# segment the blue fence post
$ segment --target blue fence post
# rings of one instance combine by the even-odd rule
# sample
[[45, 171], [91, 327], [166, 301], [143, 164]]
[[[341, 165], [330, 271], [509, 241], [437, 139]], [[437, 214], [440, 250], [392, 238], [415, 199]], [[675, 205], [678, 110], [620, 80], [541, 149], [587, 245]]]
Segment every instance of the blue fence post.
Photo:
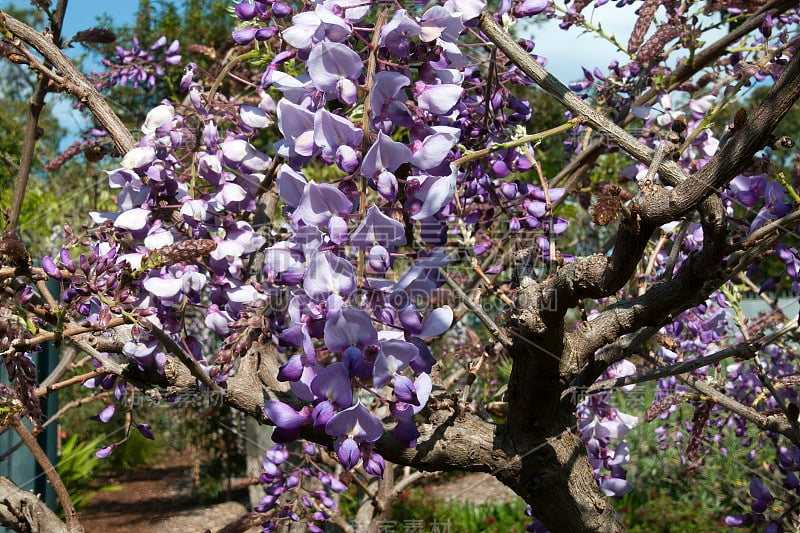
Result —
[[[43, 470], [38, 464], [27, 447], [21, 446], [0, 464], [0, 475], [8, 478], [23, 490], [33, 490], [54, 512], [56, 509], [56, 495]], [[37, 366], [37, 380], [41, 381], [55, 368], [59, 359], [59, 349], [49, 342], [42, 346], [42, 351], [31, 356]], [[53, 464], [57, 464], [58, 424], [54, 423], [49, 426], [37, 436], [38, 442]], [[20, 443], [20, 438], [14, 430], [10, 429], [0, 435], [0, 455], [4, 455]], [[53, 392], [40, 403], [46, 419], [55, 414], [58, 408], [57, 393]], [[50, 280], [47, 285], [52, 294], [58, 299], [60, 286], [56, 280]], [[0, 370], [0, 382], [10, 384], [5, 366]], [[30, 424], [26, 421], [22, 422], [30, 429]], [[5, 532], [6, 528], [0, 528], [0, 532]]]

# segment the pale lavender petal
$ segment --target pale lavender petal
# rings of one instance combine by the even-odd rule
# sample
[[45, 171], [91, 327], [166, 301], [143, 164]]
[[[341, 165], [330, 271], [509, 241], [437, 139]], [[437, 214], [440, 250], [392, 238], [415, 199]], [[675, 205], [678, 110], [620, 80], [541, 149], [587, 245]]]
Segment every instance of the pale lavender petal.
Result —
[[297, 207], [300, 203], [307, 180], [303, 174], [292, 169], [289, 165], [283, 164], [279, 169], [276, 179], [281, 199], [289, 206], [293, 208]]
[[100, 458], [107, 458], [113, 451], [117, 444], [113, 444], [102, 449], [95, 452], [96, 456]]
[[386, 272], [391, 267], [391, 257], [387, 249], [380, 245], [375, 245], [370, 248], [368, 254], [368, 260], [370, 268], [377, 272], [382, 273]]
[[100, 413], [91, 417], [91, 419], [99, 421], [103, 423], [108, 423], [111, 419], [115, 413], [116, 406], [113, 404], [111, 404], [100, 412]]
[[418, 376], [414, 382], [414, 386], [416, 390], [416, 395], [419, 401], [419, 405], [412, 408], [415, 415], [424, 408], [430, 396], [432, 389], [432, 381], [430, 377], [427, 373], [423, 373]]
[[139, 231], [147, 227], [149, 220], [149, 210], [142, 208], [134, 208], [119, 214], [114, 221], [114, 227], [134, 231]]
[[309, 421], [309, 414], [302, 412], [298, 412], [291, 407], [282, 402], [269, 400], [265, 404], [264, 411], [268, 418], [278, 427], [289, 430], [298, 428]]
[[174, 278], [151, 277], [146, 280], [143, 285], [146, 290], [152, 294], [161, 298], [172, 298], [176, 296], [180, 293], [182, 285], [182, 280]]
[[385, 170], [380, 173], [375, 181], [376, 188], [383, 198], [393, 203], [397, 199], [398, 183], [396, 176], [392, 172]]
[[463, 29], [463, 25], [461, 16], [453, 13], [440, 6], [434, 6], [426, 11], [421, 18], [421, 31], [419, 37], [423, 42], [430, 42], [440, 38], [446, 41], [455, 42], [458, 38], [460, 33]]
[[339, 189], [327, 183], [319, 184], [312, 182], [308, 182], [305, 187], [299, 203], [292, 217], [292, 221], [302, 221], [307, 225], [320, 227], [326, 225], [332, 216], [336, 215], [341, 217], [345, 217], [352, 212], [353, 204]]
[[425, 138], [419, 146], [415, 145], [414, 153], [412, 157], [411, 163], [418, 168], [425, 170], [431, 169], [441, 164], [449, 152], [459, 139], [460, 134], [460, 130], [447, 127], [445, 131], [439, 131]]
[[341, 245], [347, 241], [348, 237], [348, 226], [346, 221], [342, 217], [336, 216], [332, 216], [328, 223], [328, 235], [330, 239], [334, 244]]
[[600, 488], [608, 497], [621, 497], [632, 491], [633, 487], [628, 481], [616, 478], [608, 478], [600, 481]]
[[418, 336], [423, 338], [434, 337], [441, 335], [447, 331], [451, 326], [453, 321], [454, 315], [452, 309], [446, 305], [436, 309], [428, 314], [423, 324], [421, 333]]
[[359, 225], [352, 233], [350, 239], [351, 245], [360, 249], [365, 249], [370, 247], [377, 243], [386, 247], [392, 247], [406, 244], [405, 231], [405, 227], [399, 222], [383, 214], [377, 207], [373, 205], [367, 210], [367, 214]]
[[150, 134], [155, 132], [158, 128], [171, 122], [174, 118], [175, 114], [173, 106], [167, 103], [157, 106], [149, 111], [143, 124], [141, 130], [145, 134]]
[[259, 129], [269, 127], [273, 122], [264, 110], [257, 106], [247, 105], [241, 105], [239, 111], [240, 118], [243, 123], [249, 127]]
[[132, 169], [130, 170], [140, 169], [148, 165], [154, 161], [156, 156], [154, 147], [149, 146], [137, 147], [127, 153], [123, 158], [121, 162], [121, 166], [126, 169]]
[[403, 164], [411, 161], [412, 153], [410, 149], [405, 145], [399, 142], [394, 141], [387, 135], [379, 131], [376, 142], [372, 145], [364, 157], [361, 170], [362, 175], [370, 179], [375, 179], [381, 172], [388, 171], [393, 172]]
[[349, 296], [356, 288], [355, 278], [353, 268], [349, 261], [339, 257], [328, 251], [316, 253], [311, 259], [309, 266], [304, 277], [303, 288], [312, 299], [323, 300], [334, 294], [344, 297]]
[[415, 198], [423, 198], [422, 204], [419, 210], [410, 217], [415, 220], [421, 220], [429, 218], [435, 215], [453, 200], [457, 179], [457, 169], [451, 164], [451, 174], [443, 177], [425, 176], [419, 191], [414, 193]]
[[444, 5], [445, 8], [455, 13], [459, 13], [465, 22], [478, 17], [486, 7], [486, 0], [447, 0]]
[[430, 112], [436, 115], [443, 115], [449, 113], [458, 102], [464, 89], [460, 85], [452, 84], [448, 84], [428, 85], [419, 80], [415, 85], [415, 93], [417, 96], [417, 104], [419, 108]]
[[337, 441], [338, 446], [334, 447], [340, 462], [345, 469], [347, 471], [351, 470], [358, 462], [360, 458], [360, 451], [357, 443], [352, 438], [348, 438], [341, 441]]
[[339, 147], [344, 146], [349, 146], [354, 148], [360, 145], [363, 134], [362, 130], [355, 127], [353, 123], [346, 118], [331, 113], [323, 108], [316, 112], [314, 122], [314, 143], [321, 148], [323, 156], [330, 159], [334, 158]]
[[363, 63], [359, 55], [349, 47], [340, 43], [324, 41], [313, 46], [307, 62], [307, 70], [315, 87], [321, 91], [331, 94], [337, 93], [337, 85], [341, 79], [356, 81], [363, 70]]
[[326, 399], [338, 407], [341, 408], [351, 405], [353, 398], [352, 388], [348, 370], [342, 363], [333, 363], [322, 370], [314, 379], [311, 385], [311, 389], [317, 397]]

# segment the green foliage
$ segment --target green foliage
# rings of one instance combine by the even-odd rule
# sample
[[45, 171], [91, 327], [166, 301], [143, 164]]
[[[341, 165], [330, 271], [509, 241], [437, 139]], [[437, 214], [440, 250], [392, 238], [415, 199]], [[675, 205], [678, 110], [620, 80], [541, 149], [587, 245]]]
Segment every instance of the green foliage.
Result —
[[89, 503], [96, 493], [100, 491], [113, 491], [120, 490], [121, 486], [113, 485], [108, 485], [97, 488], [90, 487], [92, 479], [101, 466], [102, 460], [95, 455], [96, 450], [100, 448], [104, 438], [103, 434], [87, 442], [78, 442], [78, 435], [74, 434], [62, 445], [61, 457], [56, 467], [57, 472], [64, 483], [70, 495], [71, 500], [75, 508], [79, 509]]
[[207, 473], [201, 475], [195, 487], [195, 491], [200, 500], [201, 503], [210, 503], [220, 498], [226, 491], [227, 485], [225, 480]]
[[[627, 531], [643, 532], [724, 531], [724, 516], [749, 508], [749, 502], [745, 500], [750, 479], [756, 475], [770, 475], [745, 459], [748, 450], [740, 446], [737, 438], [730, 431], [722, 431], [720, 444], [707, 444], [703, 463], [696, 471], [689, 471], [680, 459], [685, 450], [672, 445], [661, 451], [655, 430], [660, 421], [645, 423], [641, 418], [654, 397], [655, 383], [639, 385], [630, 393], [617, 392], [612, 403], [623, 412], [639, 415], [640, 421], [625, 438], [629, 445], [631, 460], [628, 470], [628, 479], [635, 488], [615, 506], [622, 516]], [[692, 420], [693, 406], [683, 403], [672, 416]], [[720, 452], [721, 447], [727, 449], [727, 455]]]
[[434, 522], [445, 525], [449, 523], [450, 531], [467, 533], [488, 532], [506, 533], [523, 531], [531, 521], [524, 513], [526, 505], [519, 499], [511, 502], [476, 504], [453, 501], [444, 501], [436, 496], [432, 489], [414, 489], [404, 492], [391, 506], [389, 521], [397, 521], [399, 530], [404, 522], [421, 521], [429, 528]]
[[113, 452], [107, 459], [107, 463], [104, 465], [106, 469], [115, 471], [126, 470], [132, 470], [140, 466], [151, 464], [159, 457], [161, 451], [159, 445], [153, 440], [148, 439], [142, 436], [137, 429], [132, 429], [125, 443], [115, 448]]
[[[133, 37], [138, 38], [143, 48], [147, 48], [158, 38], [163, 35], [170, 41], [177, 38], [181, 45], [181, 64], [177, 66], [165, 66], [165, 77], [152, 89], [115, 86], [110, 92], [108, 99], [125, 124], [141, 124], [147, 112], [166, 98], [175, 101], [182, 101], [184, 94], [179, 93], [179, 81], [188, 62], [195, 62], [203, 70], [213, 69], [213, 58], [220, 47], [229, 39], [234, 19], [228, 8], [231, 3], [223, 0], [188, 0], [180, 2], [171, 0], [154, 1], [140, 0], [135, 25], [115, 28], [117, 41], [99, 48], [100, 55], [113, 57], [116, 45], [130, 49]], [[191, 52], [190, 47], [199, 43], [207, 53]]]
[[677, 533], [723, 531], [725, 527], [724, 522], [719, 514], [711, 512], [698, 501], [689, 502], [678, 500], [665, 493], [659, 492], [646, 493], [639, 491], [635, 491], [625, 496], [622, 501], [617, 507], [622, 516], [625, 529], [628, 533]]
[[193, 448], [199, 452], [204, 460], [200, 470], [200, 477], [199, 486], [195, 488], [202, 501], [215, 500], [228, 487], [227, 480], [232, 477], [244, 474], [246, 465], [246, 458], [244, 442], [238, 435], [237, 429], [243, 417], [237, 412], [233, 412], [230, 408], [210, 407], [203, 412], [202, 416], [193, 416], [186, 427], [191, 430], [194, 437], [192, 444]]

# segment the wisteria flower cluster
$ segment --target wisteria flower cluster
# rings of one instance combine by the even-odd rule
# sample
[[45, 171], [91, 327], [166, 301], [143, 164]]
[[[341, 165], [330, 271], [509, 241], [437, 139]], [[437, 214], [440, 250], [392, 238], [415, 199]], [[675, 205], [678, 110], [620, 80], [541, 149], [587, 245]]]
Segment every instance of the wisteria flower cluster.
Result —
[[162, 64], [169, 65], [176, 65], [181, 62], [180, 44], [177, 38], [168, 44], [166, 36], [161, 36], [145, 49], [141, 45], [137, 38], [133, 38], [133, 45], [130, 50], [116, 46], [116, 56], [110, 59], [103, 59], [102, 63], [107, 69], [101, 73], [92, 73], [92, 80], [98, 90], [108, 88], [116, 85], [121, 86], [129, 85], [134, 88], [141, 88], [151, 89], [155, 86], [158, 79], [164, 76], [164, 70]]
[[[464, 406], [438, 389], [435, 340], [456, 325], [451, 345], [481, 361], [489, 352], [461, 316], [468, 307], [513, 354], [515, 373], [527, 364], [518, 343], [563, 333], [563, 355], [583, 342], [597, 349], [578, 357], [575, 371], [557, 367], [543, 380], [563, 386], [582, 372], [610, 381], [649, 370], [648, 361], [604, 363], [593, 353], [617, 340], [589, 330], [610, 304], [623, 336], [654, 325], [660, 346], [643, 358], [666, 368], [741, 344], [750, 360], [716, 363], [682, 373], [711, 387], [701, 396], [673, 374], [662, 378], [644, 421], [660, 420], [656, 431], [661, 448], [681, 447], [687, 476], [700, 466], [712, 447], [727, 454], [721, 435], [731, 432], [749, 452], [747, 459], [774, 463], [750, 484], [751, 513], [728, 516], [728, 526], [763, 525], [779, 532], [785, 517], [775, 482], [780, 477], [788, 499], [798, 496], [798, 446], [787, 446], [774, 424], [754, 437], [748, 415], [770, 416], [797, 411], [796, 368], [789, 343], [749, 344], [777, 323], [778, 311], [756, 323], [745, 320], [737, 303], [737, 278], [689, 271], [712, 245], [708, 219], [685, 211], [646, 228], [648, 197], [666, 196], [680, 186], [656, 175], [654, 163], [594, 165], [608, 140], [584, 112], [566, 112], [564, 125], [538, 136], [528, 133], [538, 114], [516, 89], [532, 85], [533, 69], [495, 42], [488, 47], [489, 19], [510, 33], [518, 19], [538, 15], [595, 32], [630, 57], [604, 67], [588, 66], [569, 89], [634, 133], [639, 146], [653, 149], [689, 177], [710, 165], [748, 119], [742, 109], [725, 131], [715, 126], [738, 93], [780, 76], [798, 49], [796, 8], [766, 16], [748, 38], [722, 47], [721, 59], [699, 76], [690, 71], [711, 13], [736, 26], [762, 7], [760, 2], [642, 2], [627, 46], [589, 21], [588, 10], [635, 5], [635, 0], [593, 1], [502, 0], [493, 19], [484, 0], [394, 4], [353, 0], [244, 0], [231, 5], [232, 39], [238, 51], [215, 80], [195, 63], [187, 63], [179, 85], [181, 98], [162, 101], [147, 113], [135, 144], [107, 174], [118, 208], [91, 214], [93, 226], [42, 260], [38, 273], [61, 282], [61, 296], [28, 322], [0, 308], [2, 361], [16, 385], [0, 394], [38, 416], [32, 359], [13, 346], [27, 346], [45, 318], [56, 324], [51, 337], [61, 336], [64, 321], [94, 331], [127, 324], [130, 332], [115, 354], [92, 351], [96, 368], [124, 363], [128, 375], [168, 374], [171, 356], [178, 356], [198, 390], [226, 390], [260, 344], [281, 386], [254, 402], [274, 429], [259, 481], [266, 494], [254, 511], [265, 515], [264, 532], [301, 520], [320, 532], [354, 468], [380, 479], [391, 467], [381, 454], [391, 447], [414, 448], [438, 408], [463, 414]], [[733, 269], [730, 250], [774, 221], [789, 218], [800, 201], [791, 184], [770, 165], [767, 153], [712, 192], [732, 230], [721, 242], [723, 263]], [[613, 407], [611, 392], [600, 392], [581, 401], [568, 431], [578, 431], [601, 495], [620, 498], [632, 490], [625, 468], [632, 454], [623, 439], [639, 420]], [[147, 47], [120, 48], [91, 81], [99, 89], [120, 85], [152, 90], [166, 68], [181, 63], [180, 42], [161, 37]], [[740, 266], [741, 282], [765, 292], [778, 288], [800, 293], [798, 245], [790, 238], [771, 241]], [[620, 236], [636, 234], [639, 254], [628, 266], [616, 255], [628, 242], [611, 241], [604, 251], [570, 264], [586, 239], [563, 213], [587, 207], [586, 228], [600, 229], [620, 220]], [[458, 289], [461, 274], [447, 275], [466, 257], [470, 274], [504, 305], [507, 323], [526, 325], [513, 340]], [[675, 303], [667, 316], [637, 316], [651, 294], [694, 275], [705, 278], [685, 304]], [[556, 130], [567, 133], [564, 176], [544, 176], [536, 143]], [[120, 402], [130, 383], [108, 368], [84, 384], [111, 392]], [[55, 159], [47, 169], [100, 145], [105, 130], [95, 129]], [[567, 298], [580, 313], [545, 308], [545, 294]], [[508, 267], [534, 255], [543, 261], [512, 278]], [[534, 41], [518, 41], [535, 67], [548, 61], [534, 54]], [[91, 418], [105, 424], [119, 412], [113, 403]], [[458, 296], [459, 309], [439, 298], [446, 282]], [[512, 428], [508, 442], [531, 442], [527, 429]], [[24, 305], [37, 295], [28, 288], [12, 294]], [[715, 393], [747, 408], [731, 413]], [[510, 378], [506, 397], [519, 399], [519, 385]], [[301, 441], [304, 437], [328, 444], [330, 451]], [[148, 424], [135, 424], [144, 437], [154, 437]], [[122, 440], [96, 452], [108, 457]], [[543, 349], [532, 341], [532, 358]], [[527, 530], [544, 531], [537, 520]], [[508, 298], [524, 294], [522, 305]]]

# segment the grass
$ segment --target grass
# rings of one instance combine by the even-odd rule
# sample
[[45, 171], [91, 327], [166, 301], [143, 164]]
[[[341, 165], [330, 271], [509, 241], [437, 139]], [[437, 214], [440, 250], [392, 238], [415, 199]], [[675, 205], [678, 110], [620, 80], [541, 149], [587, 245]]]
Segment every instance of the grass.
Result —
[[404, 492], [392, 505], [389, 520], [397, 523], [397, 529], [402, 531], [403, 526], [413, 525], [421, 525], [424, 531], [431, 530], [435, 521], [444, 532], [448, 525], [451, 532], [476, 533], [481, 532], [501, 533], [523, 531], [532, 520], [524, 515], [526, 505], [520, 500], [498, 503], [474, 504], [449, 500], [445, 501], [434, 495], [432, 489], [412, 489]]

